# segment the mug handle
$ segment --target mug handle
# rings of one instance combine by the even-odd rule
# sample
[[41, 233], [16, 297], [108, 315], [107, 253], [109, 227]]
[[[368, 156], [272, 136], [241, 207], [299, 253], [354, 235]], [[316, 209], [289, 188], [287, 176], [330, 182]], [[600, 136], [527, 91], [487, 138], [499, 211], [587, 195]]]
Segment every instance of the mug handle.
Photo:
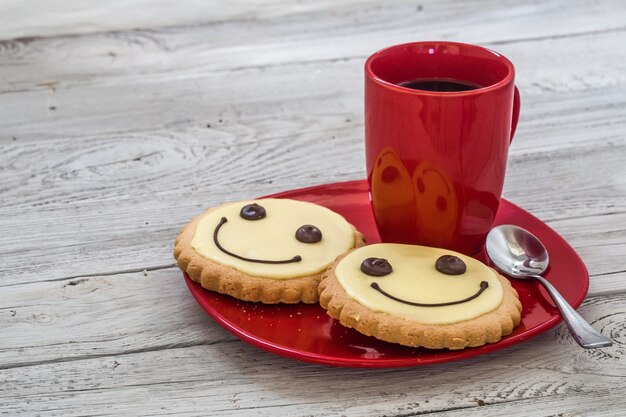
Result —
[[514, 86], [513, 110], [512, 115], [512, 122], [510, 142], [512, 142], [517, 126], [519, 118], [520, 108], [520, 95], [517, 86]]

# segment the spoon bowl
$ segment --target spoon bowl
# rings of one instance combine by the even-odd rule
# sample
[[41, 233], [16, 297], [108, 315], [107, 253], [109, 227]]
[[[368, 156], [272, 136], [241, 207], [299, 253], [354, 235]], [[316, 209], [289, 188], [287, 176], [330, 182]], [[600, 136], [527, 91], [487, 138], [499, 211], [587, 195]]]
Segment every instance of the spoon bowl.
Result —
[[547, 270], [549, 263], [549, 256], [547, 250], [539, 240], [534, 235], [522, 228], [513, 225], [505, 227], [499, 226], [491, 230], [487, 238], [486, 245], [486, 249], [490, 258], [497, 268], [509, 275], [517, 278], [530, 279], [530, 275], [539, 275]]
[[549, 267], [549, 256], [547, 250], [537, 237], [520, 227], [512, 225], [502, 225], [494, 228], [488, 234], [486, 242], [486, 250], [488, 256], [499, 271], [511, 277], [521, 279], [533, 279], [539, 281], [546, 289], [559, 309], [570, 332], [577, 343], [582, 347], [588, 349], [612, 346], [612, 341], [594, 329], [567, 302], [551, 283], [541, 276]]

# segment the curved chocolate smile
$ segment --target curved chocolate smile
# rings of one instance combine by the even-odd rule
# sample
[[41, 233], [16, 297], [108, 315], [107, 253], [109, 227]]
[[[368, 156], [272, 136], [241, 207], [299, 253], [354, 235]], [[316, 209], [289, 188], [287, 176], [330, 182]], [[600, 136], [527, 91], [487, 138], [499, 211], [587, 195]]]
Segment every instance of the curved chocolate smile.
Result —
[[228, 221], [226, 217], [222, 217], [220, 222], [215, 228], [213, 235], [213, 239], [215, 244], [219, 250], [225, 253], [238, 259], [243, 260], [248, 262], [268, 264], [285, 264], [290, 263], [299, 262], [303, 259], [299, 254], [287, 260], [268, 260], [248, 258], [234, 253], [224, 248], [219, 242], [218, 236], [220, 228]]
[[418, 303], [405, 300], [401, 299], [390, 294], [384, 291], [376, 282], [371, 282], [370, 287], [378, 291], [385, 296], [389, 298], [398, 302], [413, 306], [428, 307], [438, 307], [454, 305], [464, 303], [472, 300], [476, 298], [482, 294], [489, 286], [487, 281], [481, 281], [480, 288], [477, 293], [471, 296], [461, 300], [449, 302], [441, 303]]

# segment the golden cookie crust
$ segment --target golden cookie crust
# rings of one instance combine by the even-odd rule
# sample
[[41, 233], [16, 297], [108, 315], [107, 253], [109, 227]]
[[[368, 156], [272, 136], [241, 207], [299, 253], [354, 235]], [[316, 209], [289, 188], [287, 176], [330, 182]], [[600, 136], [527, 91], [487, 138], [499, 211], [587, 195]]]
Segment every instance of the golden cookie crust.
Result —
[[492, 311], [470, 320], [451, 324], [425, 324], [382, 312], [371, 310], [350, 297], [345, 291], [334, 274], [335, 267], [345, 255], [336, 259], [323, 276], [319, 288], [321, 305], [330, 316], [338, 320], [342, 325], [355, 329], [361, 333], [382, 340], [407, 346], [455, 350], [498, 342], [502, 337], [511, 333], [514, 327], [520, 323], [522, 309], [518, 294], [507, 279], [498, 274], [498, 278], [503, 286], [503, 299], [499, 307]]
[[[220, 207], [215, 207], [196, 217], [182, 229], [176, 240], [173, 254], [179, 268], [188, 274], [191, 279], [199, 283], [203, 288], [232, 296], [240, 300], [270, 304], [282, 303], [293, 304], [301, 302], [311, 304], [319, 302], [318, 287], [324, 270], [317, 274], [286, 279], [275, 279], [249, 275], [239, 271], [234, 268], [214, 262], [202, 256], [195, 251], [191, 244], [198, 222], [208, 213]], [[362, 247], [365, 243], [364, 236], [352, 226], [354, 231], [355, 243], [354, 248]]]

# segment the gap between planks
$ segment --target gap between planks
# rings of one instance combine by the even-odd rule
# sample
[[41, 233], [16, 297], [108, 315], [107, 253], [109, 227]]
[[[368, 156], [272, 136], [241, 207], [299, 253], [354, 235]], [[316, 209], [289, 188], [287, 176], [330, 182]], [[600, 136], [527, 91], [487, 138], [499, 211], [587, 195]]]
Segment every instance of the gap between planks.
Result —
[[24, 368], [43, 365], [56, 364], [111, 357], [118, 357], [128, 355], [143, 353], [163, 351], [174, 349], [182, 349], [203, 346], [209, 346], [222, 343], [228, 343], [237, 342], [240, 340], [232, 336], [232, 338], [224, 339], [219, 339], [208, 342], [186, 343], [161, 345], [123, 351], [124, 352], [114, 352], [102, 354], [84, 355], [79, 355], [71, 357], [62, 357], [54, 359], [11, 364], [11, 363], [0, 365], [0, 371], [12, 369]]
[[[105, 272], [93, 273], [60, 277], [43, 280], [32, 281], [21, 283], [15, 283], [4, 285], [0, 285], [0, 288], [5, 287], [10, 287], [20, 285], [24, 285], [62, 281], [67, 280], [81, 278], [86, 278], [106, 276], [112, 276], [130, 273], [148, 272], [153, 271], [171, 269], [177, 267], [176, 262], [171, 264], [154, 266], [142, 268], [133, 268], [129, 269]], [[69, 285], [73, 285], [70, 282]]]

